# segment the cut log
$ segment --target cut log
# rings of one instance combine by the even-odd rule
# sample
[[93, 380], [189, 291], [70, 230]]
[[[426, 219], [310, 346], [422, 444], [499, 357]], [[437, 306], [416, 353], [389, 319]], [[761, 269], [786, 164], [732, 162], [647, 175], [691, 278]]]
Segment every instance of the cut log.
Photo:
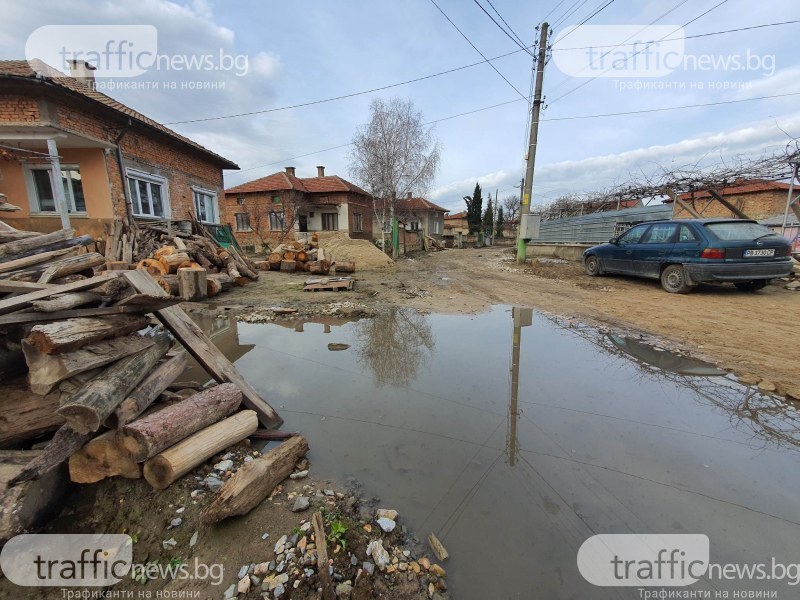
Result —
[[283, 253], [283, 260], [290, 261], [295, 261], [296, 259], [296, 252], [292, 251], [287, 251]]
[[34, 301], [32, 304], [33, 310], [43, 312], [54, 312], [67, 310], [72, 308], [89, 304], [99, 304], [103, 301], [103, 297], [99, 293], [91, 291], [86, 291], [82, 292], [75, 292], [44, 300]]
[[126, 334], [145, 328], [149, 322], [144, 315], [126, 315], [122, 314], [104, 317], [71, 319], [59, 322], [37, 325], [32, 328], [27, 340], [30, 344], [46, 354], [60, 353], [74, 350], [91, 343]]
[[9, 487], [23, 482], [37, 479], [56, 468], [82, 447], [92, 436], [92, 434], [81, 434], [73, 430], [68, 425], [63, 425], [56, 432], [53, 438], [41, 452], [35, 456], [8, 482]]
[[[227, 274], [223, 273], [219, 273], [217, 274], [209, 274], [206, 276], [207, 282], [207, 288], [210, 286], [212, 281], [214, 286], [219, 288], [218, 293], [222, 291], [226, 291], [230, 290], [233, 286], [233, 282]], [[209, 296], [213, 295], [209, 293]]]
[[43, 395], [47, 394], [56, 387], [58, 383], [75, 375], [106, 365], [154, 345], [152, 338], [132, 334], [127, 336], [109, 339], [90, 344], [74, 351], [57, 354], [46, 354], [28, 342], [23, 340], [22, 347], [28, 367], [30, 388], [34, 394]]
[[64, 469], [56, 470], [38, 480], [11, 487], [9, 482], [17, 477], [25, 466], [43, 454], [42, 450], [29, 450], [27, 451], [8, 451], [0, 452], [0, 546], [16, 535], [35, 530], [62, 507], [62, 499], [67, 489], [67, 480]]
[[30, 279], [35, 280], [41, 283], [45, 283], [71, 275], [79, 273], [84, 273], [90, 276], [93, 275], [93, 268], [105, 264], [105, 259], [101, 254], [93, 252], [63, 258], [26, 269], [11, 276], [11, 279], [25, 280]]
[[165, 255], [159, 259], [164, 268], [166, 273], [176, 273], [181, 263], [188, 262], [192, 260], [187, 252], [176, 252], [171, 254]]
[[179, 292], [181, 298], [186, 301], [198, 301], [207, 297], [207, 274], [205, 269], [185, 268], [179, 268], [177, 274], [178, 274]]
[[314, 531], [314, 536], [317, 549], [317, 568], [321, 584], [323, 600], [335, 600], [335, 595], [331, 580], [331, 575], [329, 569], [329, 562], [327, 548], [327, 540], [324, 527], [324, 523], [321, 511], [316, 511], [313, 515], [311, 520]]
[[34, 237], [30, 237], [6, 243], [0, 245], [0, 257], [6, 257], [23, 253], [30, 250], [37, 249], [52, 243], [57, 242], [64, 241], [72, 238], [75, 232], [75, 229], [63, 229], [52, 233], [44, 234]]
[[265, 260], [263, 261], [255, 261], [254, 264], [257, 270], [263, 271], [267, 271], [270, 270], [270, 265], [269, 261]]
[[281, 262], [280, 271], [287, 273], [292, 273], [296, 271], [296, 261], [292, 260], [282, 260]]
[[148, 483], [156, 489], [164, 489], [177, 479], [217, 453], [246, 438], [259, 426], [256, 411], [246, 410], [208, 427], [194, 434], [147, 461], [144, 465], [144, 476]]
[[0, 448], [10, 448], [49, 432], [54, 431], [64, 424], [63, 418], [56, 414], [61, 394], [57, 392], [42, 397], [31, 393], [24, 379], [21, 378], [4, 384], [2, 401], [0, 399]]
[[255, 439], [274, 441], [283, 441], [299, 435], [301, 434], [298, 432], [290, 432], [275, 430], [258, 429], [248, 437]]
[[26, 294], [0, 300], [0, 315], [6, 314], [29, 307], [33, 301], [44, 299], [56, 294], [60, 294], [94, 288], [103, 284], [125, 272], [109, 272], [89, 279], [56, 285], [51, 286], [47, 289], [30, 292]]
[[205, 509], [202, 516], [204, 522], [209, 524], [218, 522], [228, 517], [246, 514], [261, 503], [274, 489], [277, 485], [291, 474], [297, 461], [308, 452], [308, 445], [304, 436], [296, 436], [272, 449], [262, 456], [244, 465], [224, 484], [214, 502]]
[[69, 248], [78, 248], [83, 246], [87, 246], [93, 243], [94, 239], [90, 235], [85, 235], [66, 240], [54, 242], [41, 247], [35, 248], [16, 254], [0, 257], [0, 263], [4, 263], [36, 255], [53, 251]]
[[[155, 315], [180, 342], [183, 346], [218, 383], [233, 382], [242, 393], [244, 403], [259, 414], [259, 419], [266, 428], [277, 428], [283, 421], [275, 411], [241, 375], [230, 361], [221, 353], [197, 324], [178, 306], [155, 311]], [[165, 293], [148, 275], [139, 271], [126, 271], [124, 275], [138, 292], [156, 295]]]
[[75, 318], [96, 317], [123, 314], [141, 314], [160, 309], [180, 301], [179, 299], [167, 299], [175, 302], [166, 302], [163, 297], [159, 302], [148, 305], [129, 305], [74, 309], [50, 313], [32, 312], [20, 312], [9, 315], [0, 316], [0, 326], [20, 324], [41, 323]]
[[144, 259], [137, 263], [136, 269], [144, 270], [154, 277], [167, 274], [168, 268], [163, 263], [156, 259]]
[[122, 430], [120, 442], [136, 462], [143, 462], [195, 432], [220, 420], [234, 412], [241, 405], [242, 393], [232, 384], [222, 384], [197, 393], [182, 401], [128, 423]]
[[309, 272], [316, 275], [328, 275], [330, 271], [330, 265], [327, 261], [321, 260], [306, 263], [310, 265]]
[[0, 264], [0, 274], [14, 271], [23, 270], [29, 267], [48, 262], [53, 259], [74, 251], [72, 248], [67, 248], [43, 253], [19, 259], [13, 260]]
[[336, 274], [343, 273], [351, 273], [355, 272], [355, 263], [351, 261], [338, 261], [334, 263], [335, 272]]
[[117, 407], [132, 391], [166, 352], [169, 346], [169, 336], [162, 334], [154, 336], [154, 343], [151, 347], [120, 360], [108, 367], [99, 375], [90, 381], [64, 403], [58, 412], [73, 429], [81, 433], [95, 432]]
[[161, 289], [168, 295], [177, 296], [179, 295], [179, 284], [177, 275], [164, 275], [156, 278], [156, 281]]
[[107, 427], [118, 429], [123, 427], [138, 417], [182, 373], [188, 362], [188, 356], [185, 352], [181, 351], [158, 366], [116, 409], [106, 422]]
[[280, 253], [274, 252], [268, 255], [268, 262], [270, 266], [270, 270], [279, 270], [280, 266], [280, 263], [282, 259], [282, 254]]
[[308, 260], [308, 255], [305, 251], [301, 250], [296, 253], [296, 255], [295, 259], [302, 262], [307, 262]]
[[89, 441], [78, 451], [71, 456], [68, 464], [70, 480], [77, 483], [93, 483], [112, 476], [120, 476], [130, 479], [141, 479], [141, 466], [132, 459], [116, 441], [117, 431], [108, 431]]

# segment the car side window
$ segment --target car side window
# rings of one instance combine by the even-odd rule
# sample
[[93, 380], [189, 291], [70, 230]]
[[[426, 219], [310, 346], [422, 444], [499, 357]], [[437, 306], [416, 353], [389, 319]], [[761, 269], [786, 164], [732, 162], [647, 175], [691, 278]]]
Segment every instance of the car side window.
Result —
[[689, 227], [685, 225], [681, 225], [680, 228], [678, 242], [683, 243], [698, 242], [699, 239], [696, 233]]
[[643, 225], [639, 226], [636, 226], [630, 229], [618, 238], [618, 242], [624, 244], [634, 244], [639, 242], [648, 227], [647, 225]]
[[671, 242], [674, 236], [677, 226], [671, 223], [659, 223], [653, 225], [641, 241], [641, 243], [650, 244], [661, 244]]

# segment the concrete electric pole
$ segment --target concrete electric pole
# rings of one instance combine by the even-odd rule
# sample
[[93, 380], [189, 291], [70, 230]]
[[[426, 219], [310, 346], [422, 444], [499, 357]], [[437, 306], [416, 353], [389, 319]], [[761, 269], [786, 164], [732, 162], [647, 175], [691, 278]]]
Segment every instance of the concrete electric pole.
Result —
[[530, 213], [530, 208], [538, 134], [539, 123], [542, 100], [543, 79], [547, 48], [549, 25], [545, 22], [541, 26], [538, 50], [534, 96], [532, 107], [532, 116], [530, 129], [525, 178], [521, 198], [517, 244], [517, 263], [524, 263], [526, 256], [526, 243], [524, 239], [523, 216]]

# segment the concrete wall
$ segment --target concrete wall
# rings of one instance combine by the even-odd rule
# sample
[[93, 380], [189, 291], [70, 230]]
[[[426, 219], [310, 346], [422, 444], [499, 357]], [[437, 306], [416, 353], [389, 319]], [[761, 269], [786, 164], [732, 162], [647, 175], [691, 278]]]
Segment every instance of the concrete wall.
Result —
[[591, 244], [527, 244], [526, 258], [556, 258], [574, 261], [582, 261], [582, 252], [593, 245]]

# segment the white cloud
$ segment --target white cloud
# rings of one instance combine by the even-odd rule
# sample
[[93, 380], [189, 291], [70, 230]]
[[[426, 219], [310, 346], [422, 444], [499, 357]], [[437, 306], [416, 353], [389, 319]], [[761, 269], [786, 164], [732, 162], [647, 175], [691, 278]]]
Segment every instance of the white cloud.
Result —
[[267, 78], [275, 78], [282, 70], [282, 64], [280, 58], [277, 54], [270, 52], [260, 52], [249, 59], [250, 71]]

